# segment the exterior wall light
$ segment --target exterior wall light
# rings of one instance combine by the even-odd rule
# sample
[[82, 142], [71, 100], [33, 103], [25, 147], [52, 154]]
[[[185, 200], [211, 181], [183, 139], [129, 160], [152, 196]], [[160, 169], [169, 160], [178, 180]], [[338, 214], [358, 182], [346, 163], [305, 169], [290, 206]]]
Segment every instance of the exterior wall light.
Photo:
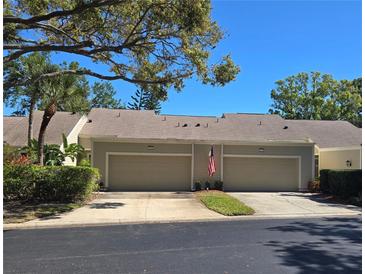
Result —
[[264, 148], [259, 148], [258, 151], [260, 152], [264, 152]]
[[346, 166], [349, 167], [353, 166], [352, 165], [352, 161], [351, 160], [347, 160], [346, 162]]

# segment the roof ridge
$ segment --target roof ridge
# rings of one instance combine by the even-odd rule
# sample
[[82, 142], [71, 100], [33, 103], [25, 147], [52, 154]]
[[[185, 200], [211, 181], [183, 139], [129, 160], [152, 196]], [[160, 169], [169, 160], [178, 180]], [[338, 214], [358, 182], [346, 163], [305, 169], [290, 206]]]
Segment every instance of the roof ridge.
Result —
[[196, 117], [211, 118], [221, 118], [217, 116], [203, 115], [192, 115], [176, 114], [158, 114], [155, 116], [169, 116], [184, 117]]

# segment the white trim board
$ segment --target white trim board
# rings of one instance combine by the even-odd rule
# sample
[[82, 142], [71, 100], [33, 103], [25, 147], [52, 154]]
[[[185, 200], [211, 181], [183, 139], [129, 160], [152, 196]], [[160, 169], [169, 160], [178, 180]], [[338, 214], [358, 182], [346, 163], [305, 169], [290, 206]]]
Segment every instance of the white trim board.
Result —
[[245, 158], [301, 158], [301, 156], [297, 155], [257, 155], [237, 154], [224, 154], [223, 157], [228, 157]]
[[224, 157], [239, 158], [272, 158], [291, 159], [298, 159], [298, 189], [299, 191], [303, 189], [301, 186], [302, 179], [301, 176], [301, 163], [302, 157], [299, 155], [248, 155], [230, 154], [226, 154], [222, 156]]
[[309, 140], [260, 140], [256, 141], [232, 140], [203, 140], [193, 139], [189, 140], [181, 139], [160, 139], [146, 138], [148, 139], [140, 138], [121, 138], [116, 135], [107, 137], [103, 136], [93, 136], [82, 134], [79, 135], [80, 138], [88, 138], [93, 139], [97, 142], [136, 143], [146, 143], [169, 144], [182, 144], [189, 145], [193, 143], [197, 145], [199, 144], [218, 145], [224, 144], [225, 145], [235, 145], [242, 146], [240, 145], [263, 146], [300, 146], [300, 147], [313, 145], [313, 142]]
[[106, 152], [105, 165], [105, 187], [107, 188], [109, 185], [109, 157], [110, 155], [133, 156], [164, 156], [169, 157], [173, 156], [184, 157], [192, 157], [193, 154], [189, 153], [142, 153], [124, 152]]
[[325, 148], [319, 148], [319, 152], [334, 151], [338, 151], [355, 150], [361, 150], [361, 146], [353, 146], [349, 147], [341, 147]]

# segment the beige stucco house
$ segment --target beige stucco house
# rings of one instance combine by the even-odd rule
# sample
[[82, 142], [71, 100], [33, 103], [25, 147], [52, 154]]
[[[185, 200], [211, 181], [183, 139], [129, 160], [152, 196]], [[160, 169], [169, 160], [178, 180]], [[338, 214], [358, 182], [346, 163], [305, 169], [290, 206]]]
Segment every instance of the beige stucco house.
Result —
[[[87, 116], [58, 112], [52, 121], [47, 133], [46, 142], [55, 141], [60, 133], [59, 123], [74, 125], [67, 127], [67, 137], [83, 145], [93, 166], [100, 169], [103, 183], [109, 190], [132, 191], [178, 191], [191, 190], [196, 182], [222, 180], [226, 191], [296, 191], [306, 190], [309, 181], [313, 180], [320, 169], [361, 169], [361, 130], [346, 121], [308, 121], [286, 120], [277, 115], [261, 114], [224, 114], [220, 117], [197, 116], [157, 115], [152, 111], [114, 110], [108, 109], [92, 109]], [[13, 118], [21, 119], [17, 117], [6, 117], [4, 121], [4, 140], [12, 145], [19, 145], [21, 139], [25, 146], [26, 127], [21, 127], [14, 133], [14, 127], [8, 126]], [[208, 152], [213, 145], [217, 172], [212, 178], [208, 177]], [[69, 161], [65, 164], [76, 164]], [[13, 138], [19, 141], [13, 143]]]

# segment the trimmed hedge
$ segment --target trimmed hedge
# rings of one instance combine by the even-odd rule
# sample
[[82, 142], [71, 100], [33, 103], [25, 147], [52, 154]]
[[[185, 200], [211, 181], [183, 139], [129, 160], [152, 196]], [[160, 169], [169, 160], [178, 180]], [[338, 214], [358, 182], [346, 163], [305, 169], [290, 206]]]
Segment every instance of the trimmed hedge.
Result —
[[100, 176], [98, 170], [94, 168], [88, 167], [60, 166], [48, 166], [26, 165], [6, 165], [4, 167], [4, 200], [36, 201], [41, 202], [77, 202], [86, 200], [95, 191], [99, 189], [98, 182]]
[[323, 169], [321, 170], [320, 171], [320, 191], [324, 193], [329, 193], [330, 191], [329, 183], [328, 178], [328, 174], [330, 170], [328, 169]]
[[328, 173], [329, 192], [334, 195], [342, 198], [347, 199], [351, 197], [358, 197], [362, 190], [362, 170], [342, 170], [344, 171], [336, 170], [330, 170]]
[[330, 170], [326, 169], [320, 171], [320, 188], [321, 192], [325, 193], [329, 193], [344, 199], [347, 199], [351, 197], [358, 197], [361, 192], [362, 188], [362, 170]]

